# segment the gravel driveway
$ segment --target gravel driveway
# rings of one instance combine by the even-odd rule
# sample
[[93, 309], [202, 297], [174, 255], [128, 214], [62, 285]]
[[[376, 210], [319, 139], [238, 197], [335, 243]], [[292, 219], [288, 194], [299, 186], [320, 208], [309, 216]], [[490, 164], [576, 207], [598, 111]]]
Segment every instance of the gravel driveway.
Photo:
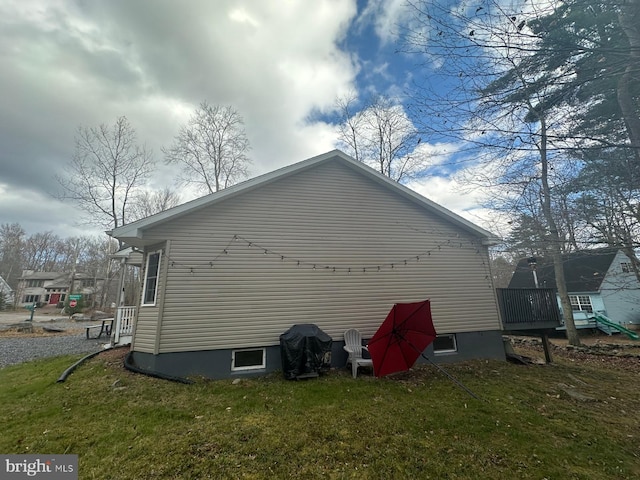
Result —
[[38, 332], [42, 332], [43, 327], [56, 327], [64, 329], [65, 333], [46, 335], [2, 335], [3, 331], [18, 323], [23, 323], [24, 313], [19, 313], [14, 315], [3, 313], [0, 317], [0, 368], [36, 359], [71, 354], [91, 353], [101, 350], [104, 344], [108, 343], [109, 339], [103, 335], [100, 339], [87, 339], [84, 330], [85, 325], [95, 325], [97, 321], [79, 322], [69, 321], [65, 318], [50, 319], [46, 317], [36, 318], [32, 324]]
[[85, 335], [67, 335], [63, 336], [29, 337], [0, 337], [0, 368], [13, 364], [17, 364], [36, 359], [70, 354], [89, 353], [95, 352], [101, 350], [105, 342], [101, 338], [100, 340], [86, 339]]

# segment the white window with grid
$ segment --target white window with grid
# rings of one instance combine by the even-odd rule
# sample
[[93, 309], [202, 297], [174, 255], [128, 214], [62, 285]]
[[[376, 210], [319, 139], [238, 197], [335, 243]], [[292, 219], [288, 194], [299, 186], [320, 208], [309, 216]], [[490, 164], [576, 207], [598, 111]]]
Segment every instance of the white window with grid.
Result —
[[569, 295], [569, 296], [573, 311], [583, 311], [591, 313], [593, 312], [593, 309], [591, 301], [590, 296], [586, 295]]

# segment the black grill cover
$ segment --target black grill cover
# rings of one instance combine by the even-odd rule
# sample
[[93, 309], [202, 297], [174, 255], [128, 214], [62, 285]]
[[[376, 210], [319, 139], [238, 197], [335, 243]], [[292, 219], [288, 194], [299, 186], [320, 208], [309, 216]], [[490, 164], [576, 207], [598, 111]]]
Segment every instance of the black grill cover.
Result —
[[284, 377], [289, 380], [314, 377], [329, 370], [331, 361], [332, 338], [314, 324], [296, 324], [280, 336], [282, 367]]

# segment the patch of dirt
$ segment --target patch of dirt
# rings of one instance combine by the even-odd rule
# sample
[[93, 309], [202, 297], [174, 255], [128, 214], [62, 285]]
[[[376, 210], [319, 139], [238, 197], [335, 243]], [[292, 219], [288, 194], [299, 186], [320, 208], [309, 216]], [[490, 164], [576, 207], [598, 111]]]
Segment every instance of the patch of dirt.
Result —
[[[59, 309], [43, 308], [37, 309], [37, 313], [30, 322], [29, 319], [29, 312], [20, 310], [0, 312], [0, 337], [30, 337], [75, 335], [84, 334], [86, 325], [94, 325], [104, 318], [112, 318], [111, 314], [100, 311], [91, 311], [87, 312], [81, 316], [76, 316], [72, 318], [62, 314]], [[58, 329], [64, 331], [60, 332], [45, 331], [47, 328], [54, 330]]]
[[11, 338], [34, 337], [40, 337], [63, 336], [76, 335], [84, 333], [84, 328], [68, 328], [61, 331], [47, 331], [41, 326], [34, 325], [31, 331], [22, 331], [20, 327], [11, 327], [0, 331], [0, 338]]
[[[640, 350], [640, 341], [634, 340], [623, 334], [606, 335], [604, 334], [585, 334], [580, 336], [580, 340], [582, 345], [588, 346], [605, 344], [610, 345], [621, 345], [630, 347], [637, 346]], [[568, 345], [568, 340], [564, 337], [560, 338], [549, 338], [556, 345]]]
[[[627, 337], [615, 336], [595, 336], [591, 338], [581, 338], [582, 345], [577, 347], [568, 344], [567, 339], [549, 339], [552, 360], [559, 358], [572, 362], [616, 369], [620, 369], [640, 373], [640, 341], [635, 341]], [[544, 354], [541, 339], [529, 337], [509, 337], [514, 350], [517, 354], [538, 359], [544, 359]]]

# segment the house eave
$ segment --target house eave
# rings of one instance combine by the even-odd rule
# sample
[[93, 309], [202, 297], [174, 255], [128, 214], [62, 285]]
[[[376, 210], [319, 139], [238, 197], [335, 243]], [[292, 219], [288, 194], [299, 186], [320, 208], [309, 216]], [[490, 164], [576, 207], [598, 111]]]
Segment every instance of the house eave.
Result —
[[487, 247], [496, 246], [501, 244], [503, 240], [501, 238], [494, 236], [490, 236], [482, 241], [482, 245]]

